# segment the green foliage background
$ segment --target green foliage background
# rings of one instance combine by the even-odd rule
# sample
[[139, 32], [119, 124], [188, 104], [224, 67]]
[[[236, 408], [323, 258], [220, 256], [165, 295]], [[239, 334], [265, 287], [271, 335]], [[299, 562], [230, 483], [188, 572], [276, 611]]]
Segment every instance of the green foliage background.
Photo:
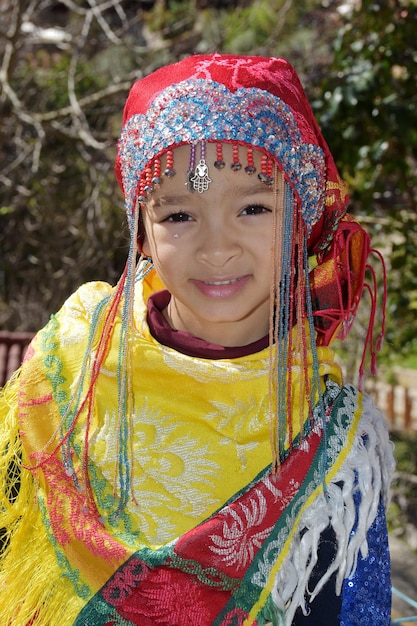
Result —
[[357, 214], [367, 214], [376, 240], [383, 250], [388, 252], [389, 307], [386, 358], [398, 353], [409, 355], [410, 363], [414, 362], [417, 345], [416, 337], [417, 289], [417, 109], [416, 86], [417, 64], [417, 8], [414, 2], [380, 2], [362, 2], [361, 10], [354, 12], [350, 20], [339, 29], [334, 44], [334, 54], [330, 74], [321, 82], [321, 95], [316, 104], [322, 127], [336, 155], [341, 174], [350, 185], [353, 209]]

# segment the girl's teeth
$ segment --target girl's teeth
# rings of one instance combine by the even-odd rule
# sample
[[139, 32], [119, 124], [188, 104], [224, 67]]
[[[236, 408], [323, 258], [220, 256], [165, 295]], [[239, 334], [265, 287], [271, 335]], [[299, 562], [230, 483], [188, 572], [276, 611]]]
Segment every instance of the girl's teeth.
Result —
[[232, 279], [227, 281], [205, 281], [206, 284], [213, 285], [217, 286], [222, 285], [232, 284], [238, 281], [237, 277], [236, 279]]

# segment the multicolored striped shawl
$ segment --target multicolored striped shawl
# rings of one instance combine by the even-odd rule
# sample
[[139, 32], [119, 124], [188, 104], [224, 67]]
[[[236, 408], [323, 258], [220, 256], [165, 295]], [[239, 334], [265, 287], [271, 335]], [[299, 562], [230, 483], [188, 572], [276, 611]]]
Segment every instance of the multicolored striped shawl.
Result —
[[[131, 411], [133, 465], [119, 468], [124, 443], [117, 413], [117, 371], [120, 319], [116, 318], [112, 345], [100, 372], [91, 406], [74, 420], [68, 406], [78, 388], [92, 317], [112, 291], [108, 284], [94, 283], [82, 287], [36, 337], [19, 375], [7, 386], [1, 401], [1, 482], [0, 527], [5, 529], [0, 576], [0, 624], [18, 626], [107, 625], [176, 626], [290, 624], [298, 606], [303, 606], [308, 589], [309, 573], [316, 562], [321, 530], [332, 524], [340, 550], [332, 569], [338, 572], [338, 590], [366, 549], [366, 534], [376, 515], [380, 497], [386, 498], [391, 460], [384, 423], [369, 401], [350, 386], [340, 386], [340, 373], [329, 348], [318, 348], [323, 395], [315, 404], [327, 417], [326, 437], [318, 425], [313, 431], [306, 416], [309, 408], [298, 404], [303, 373], [293, 358], [293, 444], [277, 473], [271, 473], [268, 406], [268, 376], [269, 350], [230, 361], [188, 357], [156, 342], [146, 324], [146, 295], [137, 294], [135, 305], [136, 335], [132, 346], [133, 396]], [[119, 477], [126, 481], [130, 496], [127, 502], [121, 503]], [[362, 494], [358, 517], [355, 521], [353, 491]], [[291, 576], [295, 564], [300, 575]]]

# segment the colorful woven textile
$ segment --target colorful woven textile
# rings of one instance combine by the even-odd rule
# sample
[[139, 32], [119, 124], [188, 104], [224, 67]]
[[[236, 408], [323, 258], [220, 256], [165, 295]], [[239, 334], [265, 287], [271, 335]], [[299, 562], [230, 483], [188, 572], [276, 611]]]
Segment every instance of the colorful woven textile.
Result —
[[[26, 469], [21, 470], [19, 494], [13, 496], [9, 487], [2, 496], [0, 524], [10, 532], [2, 564], [0, 623], [16, 626], [78, 624], [104, 625], [119, 624], [198, 626], [213, 624], [262, 624], [272, 619], [278, 624], [285, 605], [292, 606], [286, 620], [302, 602], [308, 580], [294, 586], [281, 606], [275, 581], [291, 566], [301, 534], [306, 532], [305, 516], [316, 508], [328, 520], [346, 496], [333, 493], [346, 468], [355, 466], [364, 428], [372, 444], [365, 462], [373, 468], [363, 479], [361, 490], [375, 497], [363, 504], [360, 532], [348, 551], [349, 559], [340, 565], [340, 585], [355, 563], [386, 487], [381, 483], [386, 443], [380, 421], [364, 423], [362, 399], [351, 387], [339, 388], [340, 374], [329, 348], [318, 348], [324, 393], [319, 404], [329, 417], [326, 442], [319, 428], [311, 432], [307, 407], [298, 407], [299, 393], [294, 393], [293, 449], [277, 475], [271, 474], [267, 408], [268, 350], [231, 361], [213, 361], [188, 357], [160, 344], [151, 336], [146, 324], [146, 304], [138, 288], [135, 306], [136, 339], [132, 350], [134, 371], [133, 466], [126, 471], [131, 479], [131, 499], [122, 510], [117, 480], [119, 459], [117, 424], [117, 332], [121, 321], [116, 317], [114, 341], [102, 367], [89, 424], [85, 421], [90, 412], [85, 408], [74, 423], [67, 404], [80, 373], [92, 318], [107, 303], [111, 288], [99, 282], [81, 288], [35, 339], [19, 377], [9, 386], [2, 404], [2, 462], [8, 481], [21, 453]], [[337, 540], [348, 542], [354, 520], [342, 519]], [[323, 494], [323, 463], [333, 505]], [[293, 385], [297, 390], [297, 358], [294, 354]], [[152, 275], [144, 285], [145, 294], [152, 290]], [[312, 561], [319, 539], [311, 539]], [[85, 432], [89, 432], [87, 461], [85, 446]], [[72, 458], [65, 456], [70, 438]], [[18, 423], [14, 401], [18, 398]], [[227, 378], [229, 385], [218, 385]], [[31, 580], [28, 587], [20, 581]]]

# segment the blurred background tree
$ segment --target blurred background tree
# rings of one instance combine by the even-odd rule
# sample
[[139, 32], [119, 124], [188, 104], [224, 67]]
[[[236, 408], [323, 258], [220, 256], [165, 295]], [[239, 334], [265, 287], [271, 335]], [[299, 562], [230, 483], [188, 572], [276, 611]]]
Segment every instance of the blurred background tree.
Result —
[[0, 186], [0, 328], [12, 330], [37, 330], [80, 283], [97, 278], [115, 283], [125, 265], [127, 231], [123, 217], [121, 194], [114, 179], [113, 166], [124, 101], [133, 81], [166, 63], [173, 62], [190, 53], [225, 52], [284, 56], [296, 66], [340, 169], [351, 187], [352, 211], [365, 216], [373, 233], [389, 253], [390, 317], [387, 354], [417, 354], [415, 311], [417, 307], [416, 159], [417, 137], [415, 82], [417, 57], [417, 4], [408, 0], [215, 0], [0, 0]]
[[385, 360], [411, 364], [417, 368], [417, 103], [416, 87], [417, 65], [417, 3], [403, 0], [363, 0], [336, 33], [333, 49], [333, 59], [319, 85], [315, 106], [323, 130], [336, 156], [339, 168], [351, 191], [352, 210], [367, 221], [376, 241], [388, 257], [388, 321], [386, 337]]

